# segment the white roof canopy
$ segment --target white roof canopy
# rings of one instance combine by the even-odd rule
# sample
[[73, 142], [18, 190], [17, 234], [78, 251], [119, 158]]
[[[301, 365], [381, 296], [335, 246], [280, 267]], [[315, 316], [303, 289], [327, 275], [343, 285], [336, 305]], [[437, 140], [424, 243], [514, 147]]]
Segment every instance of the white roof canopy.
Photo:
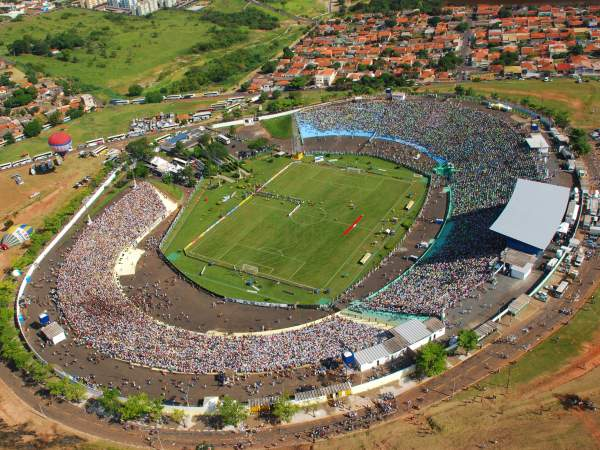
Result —
[[501, 214], [493, 224], [490, 229], [505, 236], [539, 249], [545, 249], [551, 241], [563, 219], [570, 195], [570, 188], [522, 179], [518, 179], [511, 198]]

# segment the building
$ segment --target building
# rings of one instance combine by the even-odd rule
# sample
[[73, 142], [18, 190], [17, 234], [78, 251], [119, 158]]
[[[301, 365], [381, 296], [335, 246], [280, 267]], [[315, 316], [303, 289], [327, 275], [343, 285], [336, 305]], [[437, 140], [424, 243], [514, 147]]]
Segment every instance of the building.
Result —
[[169, 173], [174, 174], [179, 172], [184, 169], [181, 166], [168, 161], [158, 156], [154, 156], [149, 164], [150, 169], [155, 173], [160, 176], [162, 176]]
[[404, 356], [409, 350], [414, 351], [427, 343], [439, 338], [445, 334], [445, 326], [443, 322], [436, 318], [430, 318], [423, 322], [413, 319], [406, 321], [390, 330], [392, 337], [383, 342], [359, 351], [354, 354], [354, 362], [360, 371], [366, 371]]
[[507, 241], [507, 247], [530, 254], [537, 255], [542, 253], [550, 243], [561, 223], [566, 211], [570, 196], [570, 188], [523, 179], [518, 179], [511, 197], [501, 214], [490, 229], [505, 236]]
[[335, 69], [331, 68], [325, 68], [327, 69], [318, 70], [315, 74], [315, 85], [320, 88], [324, 87], [328, 87], [334, 84], [337, 73]]
[[54, 345], [56, 345], [61, 342], [67, 339], [63, 328], [56, 322], [53, 322], [48, 325], [42, 328], [41, 331], [45, 338]]
[[547, 156], [549, 151], [550, 146], [541, 133], [532, 133], [529, 137], [525, 139], [528, 146], [531, 150], [537, 151], [540, 155]]
[[82, 8], [89, 9], [93, 9], [101, 5], [103, 5], [107, 3], [107, 1], [105, 0], [80, 0], [80, 7]]
[[80, 103], [83, 107], [84, 112], [88, 112], [95, 108], [96, 106], [93, 96], [89, 94], [82, 94], [80, 97], [81, 102]]

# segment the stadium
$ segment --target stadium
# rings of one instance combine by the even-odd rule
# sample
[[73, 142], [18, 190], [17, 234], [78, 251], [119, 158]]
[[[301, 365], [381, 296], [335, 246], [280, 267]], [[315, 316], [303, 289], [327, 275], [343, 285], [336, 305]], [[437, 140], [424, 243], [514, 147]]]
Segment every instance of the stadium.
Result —
[[[294, 113], [293, 155], [260, 157], [248, 163], [236, 186], [200, 184], [180, 209], [147, 181], [126, 190], [89, 222], [83, 218], [37, 267], [21, 292], [24, 336], [41, 358], [96, 389], [117, 386], [124, 394], [142, 391], [182, 404], [201, 404], [204, 397], [223, 394], [223, 373], [233, 382], [226, 392], [242, 400], [299, 391], [304, 386], [319, 387], [360, 384], [363, 371], [373, 377], [411, 364], [411, 352], [430, 340], [450, 337], [464, 327], [480, 327], [506, 308], [511, 299], [532, 290], [543, 274], [538, 268], [562, 223], [573, 183], [572, 176], [556, 170], [556, 161], [525, 143], [527, 122], [471, 102], [449, 98], [413, 96], [342, 101], [310, 107]], [[36, 329], [37, 316], [47, 310], [67, 331], [69, 346], [45, 346]], [[64, 262], [58, 265], [52, 255], [64, 255]], [[568, 227], [561, 240], [571, 235]]]

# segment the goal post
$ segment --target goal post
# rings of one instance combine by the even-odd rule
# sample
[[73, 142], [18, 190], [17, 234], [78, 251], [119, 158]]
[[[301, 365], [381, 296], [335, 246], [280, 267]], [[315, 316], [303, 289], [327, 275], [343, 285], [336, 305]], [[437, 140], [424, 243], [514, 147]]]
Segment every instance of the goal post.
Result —
[[362, 173], [362, 169], [361, 168], [353, 167], [347, 167], [347, 172], [351, 173], [360, 174]]

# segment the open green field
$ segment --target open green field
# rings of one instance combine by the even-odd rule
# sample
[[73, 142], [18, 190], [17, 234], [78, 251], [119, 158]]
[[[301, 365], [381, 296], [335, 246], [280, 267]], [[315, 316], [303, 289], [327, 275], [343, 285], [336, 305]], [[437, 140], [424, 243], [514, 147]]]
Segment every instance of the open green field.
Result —
[[[573, 79], [563, 78], [557, 78], [548, 83], [538, 80], [510, 80], [461, 83], [464, 88], [470, 87], [478, 94], [490, 95], [494, 93], [498, 94], [500, 98], [504, 98], [518, 103], [525, 98], [532, 100], [537, 104], [555, 109], [569, 112], [572, 124], [577, 127], [588, 129], [598, 127], [600, 111], [600, 82], [591, 80], [577, 85]], [[419, 88], [420, 92], [454, 92], [455, 83], [448, 84], [434, 84]]]
[[327, 12], [327, 6], [328, 2], [325, 0], [269, 0], [265, 3], [293, 15], [304, 17], [313, 18]]
[[[375, 264], [398, 243], [421, 207], [427, 187], [427, 179], [387, 162], [365, 157], [343, 156], [330, 165], [319, 165], [310, 161], [298, 163], [286, 158], [274, 159], [268, 157], [247, 162], [246, 169], [253, 171], [252, 179], [201, 191], [192, 199], [163, 251], [172, 262], [190, 278], [203, 287], [218, 294], [231, 297], [292, 303], [315, 303], [335, 297]], [[242, 202], [242, 192], [252, 184], [261, 184], [275, 176], [262, 191], [282, 196], [278, 198], [253, 196]], [[238, 205], [236, 210], [199, 238], [210, 226]], [[258, 268], [258, 275], [235, 271], [245, 265], [245, 269]], [[364, 266], [358, 262], [367, 252], [373, 255]], [[360, 174], [346, 170], [346, 166], [357, 167], [365, 167]], [[362, 214], [362, 220], [344, 236], [344, 232]], [[403, 208], [412, 199], [416, 204], [408, 212]], [[396, 235], [388, 236], [382, 232], [387, 228], [394, 230]], [[302, 200], [300, 206], [289, 216], [298, 205], [286, 197]], [[229, 201], [222, 200], [236, 193]]]
[[[267, 31], [242, 28], [248, 32], [246, 40], [223, 49], [216, 49], [197, 54], [191, 51], [192, 47], [199, 43], [219, 42], [219, 34], [209, 32], [214, 26], [218, 32], [220, 27], [202, 19], [198, 13], [178, 10], [163, 10], [146, 17], [127, 16], [83, 9], [72, 9], [68, 8], [37, 16], [27, 16], [21, 21], [4, 24], [0, 30], [0, 52], [20, 65], [31, 64], [38, 70], [56, 78], [77, 78], [95, 92], [106, 97], [125, 93], [129, 85], [139, 83], [145, 86], [157, 84], [163, 86], [181, 77], [190, 67], [200, 65], [210, 59], [221, 57], [223, 53], [267, 42], [280, 37], [285, 45], [297, 37], [297, 25], [291, 24]], [[24, 54], [14, 57], [8, 54], [7, 46], [15, 40], [27, 35], [37, 39], [73, 30], [86, 41], [85, 46], [71, 50], [68, 63], [55, 57]], [[243, 0], [229, 0], [222, 5], [218, 2], [210, 7], [227, 12], [243, 9], [246, 4]]]
[[278, 139], [290, 139], [292, 136], [292, 118], [291, 114], [286, 116], [279, 117], [272, 119], [267, 120], [260, 123], [268, 132], [273, 138]]

